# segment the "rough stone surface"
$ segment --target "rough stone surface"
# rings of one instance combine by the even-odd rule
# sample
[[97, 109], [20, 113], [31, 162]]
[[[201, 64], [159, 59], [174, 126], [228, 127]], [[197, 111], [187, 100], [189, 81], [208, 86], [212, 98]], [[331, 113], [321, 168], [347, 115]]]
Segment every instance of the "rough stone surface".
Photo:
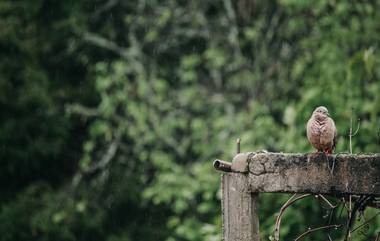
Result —
[[226, 173], [222, 175], [222, 202], [223, 224], [223, 241], [260, 241], [259, 230], [257, 195], [250, 192], [248, 184], [248, 175], [240, 173]]
[[248, 173], [249, 169], [248, 168], [248, 159], [251, 154], [249, 153], [238, 153], [233, 159], [231, 169], [233, 172], [237, 172]]
[[249, 171], [248, 179], [251, 192], [271, 192], [294, 193], [304, 193], [339, 194], [361, 194], [380, 195], [380, 154], [349, 155], [348, 154], [326, 155], [322, 153], [300, 154], [266, 153], [260, 153], [248, 155]]

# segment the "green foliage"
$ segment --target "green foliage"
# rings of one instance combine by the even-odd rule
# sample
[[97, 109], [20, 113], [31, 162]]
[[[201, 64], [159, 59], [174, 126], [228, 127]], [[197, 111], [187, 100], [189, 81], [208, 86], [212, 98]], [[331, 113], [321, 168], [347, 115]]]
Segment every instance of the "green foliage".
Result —
[[[219, 175], [211, 168], [213, 158], [232, 159], [236, 137], [242, 137], [242, 151], [266, 149], [270, 151], [307, 152], [312, 150], [305, 137], [305, 124], [312, 110], [319, 105], [327, 106], [336, 122], [339, 134], [338, 152], [347, 152], [350, 120], [360, 118], [360, 130], [353, 140], [354, 152], [379, 152], [380, 110], [380, 76], [378, 42], [380, 35], [377, 30], [380, 19], [376, 9], [380, 7], [378, 1], [356, 2], [283, 0], [279, 1], [254, 1], [246, 6], [246, 1], [89, 1], [85, 0], [60, 3], [49, 1], [26, 4], [16, 1], [4, 1], [0, 4], [0, 44], [5, 54], [0, 59], [0, 166], [1, 181], [0, 219], [0, 240], [106, 240], [110, 241], [155, 240], [175, 241], [220, 240], [221, 224], [220, 211]], [[311, 197], [291, 207], [285, 212], [281, 236], [286, 240], [292, 239], [307, 229], [324, 223], [324, 211]], [[263, 240], [267, 240], [274, 230], [275, 215], [289, 196], [277, 194], [261, 195], [260, 208]], [[366, 234], [356, 234], [355, 240], [369, 240], [379, 230], [371, 225]], [[324, 240], [324, 233], [315, 233], [310, 240]]]

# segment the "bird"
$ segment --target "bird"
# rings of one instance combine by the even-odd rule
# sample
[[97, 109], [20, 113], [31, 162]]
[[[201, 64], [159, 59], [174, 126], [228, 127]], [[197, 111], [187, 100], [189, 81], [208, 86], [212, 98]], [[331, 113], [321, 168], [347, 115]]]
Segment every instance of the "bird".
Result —
[[318, 106], [313, 112], [310, 118], [307, 123], [306, 127], [307, 135], [308, 140], [313, 147], [317, 149], [318, 152], [323, 152], [327, 154], [332, 154], [336, 146], [337, 140], [337, 130], [335, 124], [333, 120], [330, 116], [327, 108], [323, 106]]

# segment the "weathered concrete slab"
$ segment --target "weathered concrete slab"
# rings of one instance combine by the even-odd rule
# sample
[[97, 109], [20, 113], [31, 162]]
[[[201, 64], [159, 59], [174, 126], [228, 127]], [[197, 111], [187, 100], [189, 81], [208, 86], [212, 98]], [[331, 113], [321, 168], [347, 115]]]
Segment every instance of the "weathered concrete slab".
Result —
[[248, 160], [250, 155], [253, 155], [250, 153], [238, 153], [233, 159], [231, 167], [231, 170], [234, 172], [248, 173], [249, 172], [248, 165]]
[[249, 173], [248, 177], [249, 187], [251, 192], [270, 192], [293, 193], [315, 193], [335, 195], [336, 194], [355, 194], [380, 195], [380, 154], [374, 154], [352, 155], [347, 154], [335, 155], [326, 155], [321, 153], [303, 154], [265, 153], [249, 153], [248, 156]]
[[223, 241], [260, 241], [259, 228], [257, 194], [250, 193], [248, 183], [248, 175], [240, 173], [224, 173], [222, 176], [222, 202], [223, 224]]

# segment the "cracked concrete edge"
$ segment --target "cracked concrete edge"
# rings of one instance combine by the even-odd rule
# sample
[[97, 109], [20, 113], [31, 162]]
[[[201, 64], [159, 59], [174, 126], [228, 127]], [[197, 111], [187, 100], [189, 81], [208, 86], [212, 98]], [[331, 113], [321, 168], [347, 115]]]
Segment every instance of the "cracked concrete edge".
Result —
[[255, 153], [251, 152], [247, 152], [245, 153], [240, 153], [235, 156], [232, 161], [232, 163], [231, 170], [234, 172], [244, 173], [248, 173], [249, 171], [249, 161]]
[[299, 153], [294, 154], [290, 153], [256, 153], [248, 158], [249, 170], [248, 180], [250, 184], [250, 190], [253, 192], [276, 192], [299, 193], [347, 194], [363, 194], [380, 195], [380, 154], [364, 154], [354, 155], [344, 154], [330, 155], [326, 156], [321, 154]]
[[233, 159], [231, 168], [232, 172], [244, 173], [248, 173], [251, 171], [250, 168], [250, 161], [258, 154], [264, 154], [268, 153], [267, 151], [263, 150], [264, 151], [252, 152], [238, 153]]

